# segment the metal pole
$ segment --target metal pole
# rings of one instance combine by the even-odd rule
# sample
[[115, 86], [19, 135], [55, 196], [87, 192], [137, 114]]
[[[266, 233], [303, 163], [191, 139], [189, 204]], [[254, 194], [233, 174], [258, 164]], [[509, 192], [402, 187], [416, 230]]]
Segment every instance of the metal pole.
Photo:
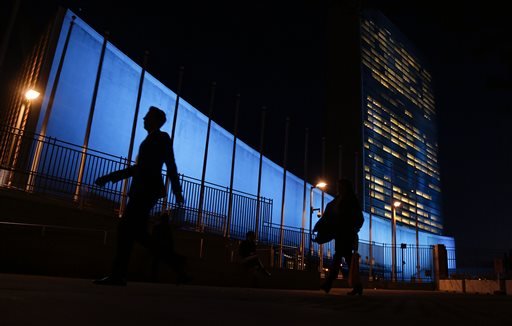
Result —
[[312, 227], [313, 229], [312, 222], [313, 224], [312, 217], [314, 209], [313, 204], [313, 190], [315, 187], [316, 186], [311, 186], [310, 191], [310, 209], [309, 228], [309, 247], [308, 249], [309, 253], [309, 257], [311, 257], [311, 259], [314, 252], [312, 245]]
[[359, 175], [359, 152], [355, 152], [354, 169], [354, 177], [355, 193], [356, 197], [359, 193], [359, 182], [360, 182], [358, 177]]
[[419, 240], [419, 229], [418, 210], [418, 206], [417, 185], [417, 181], [418, 175], [416, 170], [414, 171], [415, 175], [415, 180], [414, 178], [415, 185], [414, 189], [415, 199], [415, 217], [416, 239], [416, 260], [417, 258], [416, 264], [417, 276], [416, 278], [417, 282], [421, 282], [421, 268], [420, 261]]
[[260, 208], [260, 202], [261, 186], [262, 164], [263, 154], [264, 140], [265, 122], [266, 108], [267, 107], [263, 106], [261, 112], [261, 116], [260, 139], [260, 144], [259, 167], [258, 175], [257, 196], [256, 218], [255, 223], [255, 236], [257, 241], [259, 235], [259, 230]]
[[197, 227], [202, 233], [203, 229], [203, 208], [205, 185], [205, 180], [207, 164], [208, 152], [210, 133], [212, 117], [216, 83], [212, 82], [211, 86], [210, 101], [208, 115], [207, 135], [206, 136], [204, 156], [203, 163], [202, 175], [201, 180], [200, 193], [198, 211]]
[[283, 177], [282, 196], [281, 209], [280, 232], [279, 258], [279, 268], [282, 268], [283, 246], [284, 238], [284, 227], [283, 229], [284, 223], [285, 204], [286, 182], [286, 178], [287, 170], [286, 172], [287, 158], [288, 142], [289, 128], [289, 124], [290, 120], [288, 116], [286, 119], [285, 128], [284, 150], [283, 161]]
[[[178, 84], [177, 88], [175, 105], [172, 125], [171, 132], [171, 144], [172, 150], [174, 147], [175, 131], [176, 127], [178, 110], [179, 106], [179, 102], [181, 91], [183, 75], [184, 71], [184, 67], [180, 65], [179, 69], [179, 73]], [[169, 183], [169, 179], [166, 174], [165, 183], [165, 195], [163, 199], [162, 208], [163, 211], [167, 210], [168, 198], [169, 189], [170, 185]]]
[[[138, 117], [143, 86], [149, 53], [148, 51], [145, 51], [144, 56], [142, 68], [140, 76], [136, 104], [132, 126], [128, 153], [127, 160], [127, 166], [131, 165], [133, 152], [134, 142], [136, 131]], [[127, 198], [128, 180], [124, 178], [122, 188], [122, 200], [119, 212], [119, 217], [121, 217], [124, 211], [127, 202]]]
[[369, 185], [369, 280], [373, 281], [373, 246], [372, 225], [372, 218], [373, 194], [374, 186], [372, 190], [373, 182], [374, 178], [372, 174], [373, 173], [372, 168], [372, 163], [370, 163], [369, 166], [369, 174], [370, 178]]
[[104, 58], [108, 41], [109, 32], [106, 30], [104, 37], [97, 73], [96, 79], [93, 92], [86, 130], [84, 138], [84, 142], [82, 148], [82, 152], [80, 166], [77, 180], [77, 184], [75, 192], [74, 199], [76, 201], [79, 199], [81, 186], [83, 178], [87, 152], [90, 135], [92, 124], [99, 86]]
[[392, 232], [392, 281], [396, 283], [396, 209], [392, 202], [392, 226], [391, 224]]
[[342, 163], [343, 155], [343, 149], [342, 145], [338, 145], [338, 180], [340, 180], [343, 178], [342, 167], [343, 161]]
[[177, 89], [176, 96], [175, 106], [173, 120], [171, 132], [171, 144], [174, 145], [175, 134], [177, 119], [179, 106], [179, 102], [181, 94], [183, 80], [184, 72], [184, 67], [180, 65], [179, 70], [179, 76]]
[[33, 191], [35, 180], [35, 174], [37, 174], [41, 153], [43, 148], [43, 144], [46, 133], [49, 120], [53, 106], [56, 92], [59, 82], [62, 71], [63, 65], [67, 51], [71, 34], [73, 29], [76, 16], [72, 15], [70, 23], [70, 26], [67, 33], [62, 52], [57, 69], [55, 78], [50, 93], [46, 110], [43, 119], [42, 124], [32, 162], [29, 176], [26, 187], [26, 191]]
[[227, 221], [224, 232], [224, 236], [228, 238], [230, 237], [230, 232], [232, 216], [233, 194], [234, 173], [235, 169], [236, 146], [238, 129], [238, 124], [240, 101], [240, 94], [237, 94], [235, 100], [235, 113], [234, 122], [233, 141], [232, 156], [231, 165], [230, 182], [229, 191], [228, 210]]
[[307, 169], [308, 159], [308, 145], [309, 131], [307, 127], [305, 131], [304, 166], [303, 187], [303, 210], [302, 217], [301, 240], [301, 246], [300, 244], [301, 252], [301, 269], [304, 269], [305, 260], [305, 234], [306, 214], [306, 210], [307, 188], [307, 177], [308, 173]]
[[[323, 180], [325, 180], [326, 164], [326, 137], [322, 137], [321, 151], [322, 179]], [[319, 266], [320, 272], [323, 272], [323, 246], [321, 243], [319, 246]], [[325, 193], [322, 187], [321, 198], [320, 212], [322, 216], [323, 215], [324, 205], [324, 197]]]
[[12, 31], [17, 15], [18, 10], [20, 5], [20, 0], [15, 0], [12, 8], [9, 21], [6, 29], [4, 35], [2, 43], [0, 50], [0, 69], [2, 69], [5, 56]]

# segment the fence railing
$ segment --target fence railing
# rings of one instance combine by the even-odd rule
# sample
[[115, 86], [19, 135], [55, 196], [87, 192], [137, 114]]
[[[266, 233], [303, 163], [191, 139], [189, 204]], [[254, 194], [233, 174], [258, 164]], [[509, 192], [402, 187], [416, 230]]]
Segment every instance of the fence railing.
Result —
[[[85, 150], [80, 146], [53, 138], [27, 133], [22, 130], [0, 125], [0, 185], [33, 192], [62, 197], [75, 202], [82, 207], [87, 206], [109, 209], [119, 213], [124, 195], [122, 182], [106, 184], [103, 188], [93, 184], [97, 177], [127, 167], [128, 163], [127, 159], [92, 149]], [[228, 205], [230, 193], [228, 188], [208, 182], [204, 182], [204, 200], [202, 210], [201, 228], [210, 233], [221, 234], [229, 227], [231, 237], [244, 238], [246, 232], [255, 229], [254, 221], [258, 197], [238, 190], [232, 190], [231, 224], [227, 226]], [[199, 197], [201, 189], [201, 181], [184, 175], [179, 175], [186, 203], [183, 209], [187, 222], [198, 225]], [[271, 218], [273, 204], [271, 199], [259, 197], [260, 207], [261, 225], [268, 224]], [[166, 198], [159, 201], [154, 209], [154, 214], [175, 206], [175, 197], [170, 189]], [[83, 178], [78, 182], [79, 170], [82, 160], [85, 160]], [[260, 233], [265, 231], [260, 227]], [[163, 171], [163, 178], [167, 172]]]
[[[0, 125], [0, 185], [61, 197], [75, 202], [81, 206], [91, 206], [108, 209], [118, 213], [124, 196], [122, 182], [107, 185], [101, 188], [94, 185], [94, 180], [100, 176], [128, 166], [127, 159], [79, 146], [50, 137], [27, 133], [22, 130]], [[230, 236], [235, 239], [243, 239], [247, 231], [256, 229], [254, 224], [258, 198], [250, 194], [233, 190], [232, 195], [231, 222], [228, 226], [229, 188], [207, 182], [204, 183], [204, 202], [201, 214], [201, 225], [198, 227], [199, 199], [201, 188], [201, 180], [181, 175], [180, 179], [186, 201], [180, 212], [182, 221], [192, 229], [214, 234], [225, 235], [228, 227]], [[299, 269], [306, 268], [315, 261], [327, 268], [335, 251], [334, 240], [321, 246], [315, 243], [309, 248], [309, 230], [284, 226], [281, 240], [281, 225], [272, 224], [272, 199], [260, 197], [260, 222], [258, 238], [260, 243], [280, 250], [272, 250], [277, 255], [283, 255], [281, 267]], [[408, 281], [421, 280], [425, 282], [432, 282], [433, 251], [431, 246], [419, 246], [410, 245], [395, 248], [387, 244], [372, 243], [370, 252], [370, 243], [360, 240], [359, 247], [361, 271], [376, 279], [392, 279], [390, 260], [394, 249], [396, 253], [395, 280], [400, 281]], [[154, 214], [175, 206], [175, 198], [170, 190], [165, 199], [158, 202], [154, 209]], [[79, 168], [83, 159], [85, 160], [83, 179], [78, 181]], [[455, 251], [448, 249], [448, 259], [455, 259]]]

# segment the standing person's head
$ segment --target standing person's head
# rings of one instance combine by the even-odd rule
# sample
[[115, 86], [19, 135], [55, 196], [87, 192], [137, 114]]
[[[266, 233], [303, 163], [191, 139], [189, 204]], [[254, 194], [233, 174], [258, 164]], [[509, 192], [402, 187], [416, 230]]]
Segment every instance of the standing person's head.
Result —
[[339, 179], [337, 183], [338, 190], [338, 194], [340, 197], [345, 198], [355, 196], [352, 184], [350, 180], [346, 179]]
[[165, 112], [154, 106], [151, 106], [148, 111], [148, 112], [143, 119], [144, 121], [144, 129], [148, 131], [150, 133], [152, 132], [160, 129], [166, 121], [166, 117]]

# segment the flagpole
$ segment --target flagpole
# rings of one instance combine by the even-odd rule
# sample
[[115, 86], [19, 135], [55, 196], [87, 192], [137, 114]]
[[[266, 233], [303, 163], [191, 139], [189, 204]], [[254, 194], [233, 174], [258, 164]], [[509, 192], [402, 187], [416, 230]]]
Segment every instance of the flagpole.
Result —
[[204, 202], [205, 182], [207, 164], [209, 143], [211, 126], [212, 116], [214, 103], [216, 82], [212, 82], [211, 85], [210, 97], [210, 101], [208, 115], [208, 121], [206, 138], [205, 145], [203, 164], [201, 181], [199, 202], [198, 211], [197, 226], [200, 232], [202, 232], [204, 228], [203, 223], [203, 206]]
[[230, 237], [230, 232], [232, 216], [233, 194], [234, 173], [235, 167], [236, 147], [238, 128], [238, 122], [240, 102], [240, 94], [237, 94], [235, 100], [235, 115], [234, 120], [233, 143], [231, 165], [230, 184], [229, 189], [228, 212], [227, 220], [224, 232], [224, 236], [228, 238]]
[[279, 254], [279, 268], [282, 268], [283, 254], [284, 232], [284, 227], [283, 229], [284, 223], [285, 205], [286, 185], [286, 181], [287, 169], [286, 171], [287, 160], [288, 142], [290, 118], [288, 117], [286, 118], [285, 127], [284, 150], [283, 157], [283, 176], [282, 195], [281, 210], [280, 231]]
[[[134, 142], [136, 132], [138, 116], [139, 112], [142, 92], [145, 74], [149, 55], [149, 51], [145, 51], [143, 61], [142, 68], [140, 76], [134, 116], [132, 125], [130, 141], [127, 159], [127, 166], [130, 166], [132, 161]], [[119, 213], [119, 217], [121, 217], [123, 213], [126, 206], [127, 201], [128, 179], [124, 179], [122, 187], [122, 199], [120, 208]]]
[[[184, 72], [184, 67], [180, 65], [179, 69], [179, 73], [178, 84], [176, 94], [176, 98], [172, 124], [171, 131], [171, 147], [174, 151], [174, 145], [175, 133], [177, 121], [179, 102], [181, 91]], [[166, 174], [165, 181], [165, 195], [163, 199], [162, 210], [163, 212], [167, 209], [169, 189], [170, 184], [169, 183], [169, 179]]]
[[260, 140], [259, 167], [258, 174], [257, 197], [257, 205], [256, 209], [255, 228], [255, 235], [257, 241], [259, 237], [260, 203], [261, 187], [262, 165], [263, 154], [264, 140], [265, 122], [266, 108], [264, 105], [261, 110], [260, 134]]
[[82, 152], [76, 187], [74, 196], [74, 200], [78, 201], [80, 194], [84, 173], [87, 156], [88, 147], [94, 114], [95, 109], [97, 100], [97, 96], [99, 88], [106, 49], [108, 43], [109, 31], [105, 31], [104, 37], [96, 77], [92, 98], [84, 139], [82, 147]]
[[307, 177], [308, 173], [307, 169], [308, 165], [308, 149], [309, 133], [309, 129], [305, 127], [304, 155], [304, 172], [303, 181], [304, 179], [303, 186], [303, 210], [302, 217], [301, 240], [300, 250], [301, 254], [301, 269], [304, 269], [305, 265], [305, 234], [306, 214], [307, 214], [306, 210], [307, 204], [306, 205], [307, 193]]

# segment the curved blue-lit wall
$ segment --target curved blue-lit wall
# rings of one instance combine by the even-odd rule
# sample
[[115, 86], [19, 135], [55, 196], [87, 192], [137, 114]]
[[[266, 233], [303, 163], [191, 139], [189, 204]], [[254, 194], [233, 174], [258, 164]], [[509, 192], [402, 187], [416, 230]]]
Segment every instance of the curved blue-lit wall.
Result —
[[[47, 129], [46, 135], [75, 144], [83, 145], [85, 133], [100, 56], [103, 37], [77, 17], [71, 36]], [[100, 81], [89, 143], [90, 148], [117, 156], [127, 157], [141, 71], [140, 67], [110, 43], [107, 47]], [[201, 179], [208, 117], [180, 98], [174, 149], [179, 172], [188, 176]], [[134, 154], [146, 134], [142, 126], [142, 119], [151, 105], [157, 106], [166, 112], [168, 120], [162, 129], [170, 133], [176, 98], [176, 94], [146, 72], [144, 79], [140, 109], [137, 119]], [[213, 121], [211, 129], [206, 181], [224, 186], [229, 186], [233, 136]], [[234, 189], [256, 195], [259, 161], [259, 153], [238, 139], [236, 155]], [[263, 162], [261, 196], [273, 199], [272, 223], [280, 224], [281, 217], [283, 168], [264, 157]], [[294, 227], [303, 227], [303, 180], [287, 172], [284, 225]], [[65, 39], [73, 13], [68, 10], [63, 24], [43, 102], [37, 132], [40, 130]], [[372, 238], [374, 242], [391, 243], [389, 220], [373, 217]], [[454, 247], [453, 239], [421, 232], [420, 245], [443, 243], [450, 247]], [[397, 243], [415, 243], [415, 231], [398, 227]], [[368, 216], [365, 212], [365, 223], [360, 234], [360, 240], [369, 240]], [[320, 193], [316, 188], [314, 192], [315, 208], [320, 205]], [[305, 227], [309, 228], [309, 214], [305, 215]], [[306, 198], [306, 206], [309, 210], [309, 192]], [[326, 194], [325, 204], [333, 197]]]
[[[46, 133], [47, 136], [79, 145], [83, 144], [101, 52], [103, 37], [77, 17], [72, 31]], [[89, 142], [89, 148], [118, 156], [127, 157], [140, 76], [143, 69], [108, 42], [102, 68]], [[207, 117], [184, 100], [180, 99], [177, 119], [174, 149], [179, 172], [197, 179], [201, 178], [208, 121]], [[134, 156], [137, 152], [137, 148], [146, 135], [146, 131], [142, 127], [142, 119], [151, 105], [157, 106], [166, 112], [168, 119], [162, 129], [170, 133], [176, 98], [176, 94], [146, 72], [144, 80], [135, 138]], [[212, 121], [206, 176], [208, 182], [225, 186], [229, 185], [233, 140], [233, 135]], [[237, 141], [234, 181], [234, 189], [256, 195], [259, 161], [259, 152], [251, 148], [240, 140]], [[272, 223], [280, 223], [281, 213], [283, 168], [264, 157], [262, 171], [261, 196], [273, 199]], [[287, 172], [287, 188], [285, 202], [285, 226], [302, 227], [303, 203], [303, 180]], [[72, 13], [68, 11], [64, 21], [43, 103], [37, 131], [40, 131], [44, 114], [48, 105], [47, 100], [51, 91], [66, 35], [70, 25]], [[320, 205], [320, 193], [315, 190], [316, 205]], [[309, 228], [309, 214], [306, 220], [306, 228]], [[326, 199], [330, 200], [332, 196], [326, 195]]]

